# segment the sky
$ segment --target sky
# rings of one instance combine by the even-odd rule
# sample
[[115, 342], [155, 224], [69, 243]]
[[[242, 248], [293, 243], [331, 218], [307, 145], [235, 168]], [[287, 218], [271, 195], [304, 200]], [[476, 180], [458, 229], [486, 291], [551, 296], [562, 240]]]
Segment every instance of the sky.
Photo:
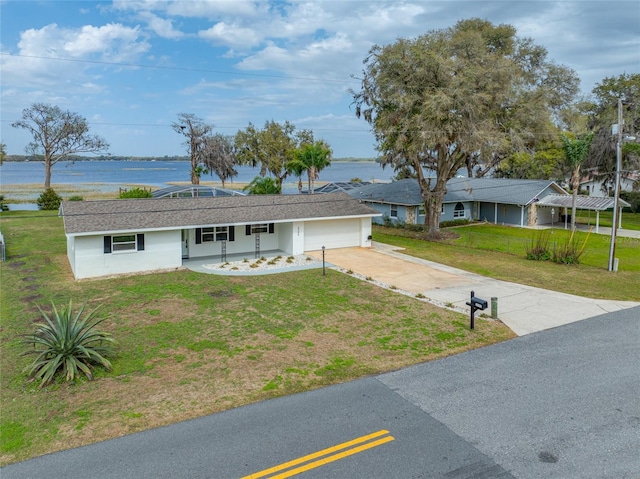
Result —
[[460, 19], [479, 18], [516, 27], [518, 37], [528, 37], [548, 50], [548, 59], [573, 69], [581, 80], [581, 91], [587, 95], [604, 78], [640, 72], [640, 1], [451, 1], [364, 1], [342, 0], [289, 1], [197, 0], [165, 1], [152, 0], [68, 1], [0, 0], [0, 75], [1, 139], [8, 154], [22, 154], [31, 137], [26, 131], [11, 127], [24, 109], [39, 101], [78, 113], [87, 119], [92, 132], [108, 140], [110, 154], [133, 156], [187, 155], [183, 138], [170, 128], [179, 113], [192, 113], [214, 126], [214, 131], [232, 136], [251, 122], [258, 127], [271, 120], [293, 123], [297, 129], [312, 129], [316, 139], [324, 139], [332, 147], [334, 158], [376, 156], [375, 141], [368, 124], [355, 116], [349, 89], [357, 90], [365, 56], [373, 45], [387, 45], [399, 38], [413, 38], [430, 31], [454, 26]]

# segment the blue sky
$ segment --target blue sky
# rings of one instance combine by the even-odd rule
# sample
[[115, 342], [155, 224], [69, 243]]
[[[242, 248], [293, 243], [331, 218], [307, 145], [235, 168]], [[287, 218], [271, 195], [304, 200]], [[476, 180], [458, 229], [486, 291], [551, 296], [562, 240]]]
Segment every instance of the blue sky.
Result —
[[477, 17], [515, 26], [520, 37], [529, 37], [549, 50], [549, 58], [576, 71], [586, 94], [605, 77], [640, 72], [640, 1], [346, 1], [332, 0], [303, 2], [222, 0], [210, 1], [187, 0], [57, 1], [0, 0], [1, 136], [9, 154], [22, 154], [30, 138], [26, 132], [10, 127], [33, 102], [51, 103], [81, 114], [89, 120], [91, 131], [104, 137], [111, 145], [109, 152], [116, 155], [153, 156], [185, 154], [182, 138], [169, 127], [180, 112], [193, 113], [215, 126], [215, 131], [232, 135], [252, 122], [261, 128], [266, 120], [290, 121], [299, 129], [311, 129], [333, 147], [334, 157], [375, 157], [374, 139], [366, 122], [355, 118], [348, 89], [360, 86], [351, 76], [360, 74], [363, 60], [372, 45], [391, 43], [399, 37], [414, 37], [427, 31], [452, 26], [460, 19]]

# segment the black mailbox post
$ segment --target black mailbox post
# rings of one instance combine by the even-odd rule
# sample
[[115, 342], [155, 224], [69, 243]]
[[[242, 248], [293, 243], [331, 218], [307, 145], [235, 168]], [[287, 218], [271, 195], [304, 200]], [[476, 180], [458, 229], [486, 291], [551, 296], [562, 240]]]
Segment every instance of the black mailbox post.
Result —
[[474, 329], [474, 316], [476, 310], [485, 310], [488, 306], [487, 301], [476, 297], [474, 291], [471, 292], [470, 302], [465, 303], [471, 308], [470, 313], [470, 329]]

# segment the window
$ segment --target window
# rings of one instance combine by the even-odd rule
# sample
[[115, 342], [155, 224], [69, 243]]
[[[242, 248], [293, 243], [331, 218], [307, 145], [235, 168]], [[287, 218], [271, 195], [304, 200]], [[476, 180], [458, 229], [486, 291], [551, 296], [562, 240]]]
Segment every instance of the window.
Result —
[[399, 217], [398, 216], [398, 210], [397, 205], [391, 205], [390, 208], [390, 217], [395, 218]]
[[202, 228], [202, 234], [201, 241], [204, 242], [213, 242], [214, 240], [215, 228], [213, 227], [204, 227], [206, 228]]
[[220, 227], [216, 227], [215, 230], [215, 241], [224, 241], [228, 240], [228, 228], [227, 226], [224, 226]]
[[273, 234], [275, 231], [275, 227], [274, 223], [263, 223], [259, 224], [253, 224], [251, 225], [247, 224], [245, 228], [245, 234], [248, 236], [252, 234], [256, 234], [265, 233]]
[[465, 216], [465, 211], [464, 206], [462, 203], [458, 202], [455, 207], [453, 217], [456, 218], [464, 218]]
[[234, 241], [234, 226], [220, 226], [218, 227], [210, 227], [196, 228], [196, 232], [195, 243], [199, 244], [207, 242], [226, 241]]
[[268, 231], [268, 224], [254, 224], [256, 225], [251, 225], [251, 232], [252, 234], [259, 233], [267, 233]]
[[131, 234], [127, 235], [104, 236], [104, 253], [107, 254], [128, 251], [143, 251], [145, 248], [144, 234]]
[[419, 216], [423, 216], [427, 214], [426, 213], [425, 206], [424, 205], [420, 205], [418, 209], [418, 214]]

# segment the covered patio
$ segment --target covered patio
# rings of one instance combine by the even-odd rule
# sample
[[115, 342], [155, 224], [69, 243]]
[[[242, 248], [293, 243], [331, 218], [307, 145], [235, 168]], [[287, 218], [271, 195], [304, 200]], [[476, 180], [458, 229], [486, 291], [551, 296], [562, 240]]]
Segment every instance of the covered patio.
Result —
[[[578, 195], [576, 203], [576, 209], [581, 210], [596, 211], [595, 226], [595, 233], [599, 233], [599, 217], [600, 211], [602, 211], [614, 208], [615, 199], [611, 197], [593, 197]], [[568, 212], [564, 216], [564, 225], [566, 230], [570, 221], [568, 219], [573, 203], [573, 197], [570, 195], [548, 195], [537, 202], [537, 207], [546, 207], [552, 209], [552, 219], [554, 216], [553, 208], [563, 208]], [[622, 208], [631, 206], [625, 201], [619, 198], [618, 203], [619, 208], [618, 223], [618, 228], [622, 228]]]

